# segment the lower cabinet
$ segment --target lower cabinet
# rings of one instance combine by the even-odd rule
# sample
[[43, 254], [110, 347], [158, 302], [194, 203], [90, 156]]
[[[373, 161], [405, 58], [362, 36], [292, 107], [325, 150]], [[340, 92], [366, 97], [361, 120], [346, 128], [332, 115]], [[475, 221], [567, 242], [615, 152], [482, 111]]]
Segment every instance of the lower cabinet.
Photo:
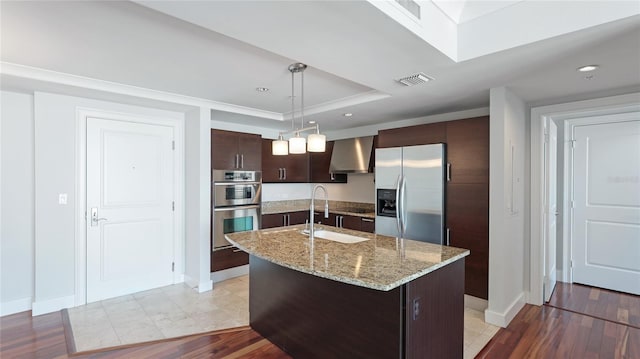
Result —
[[334, 213], [329, 213], [329, 218], [325, 218], [323, 212], [314, 212], [314, 223], [323, 224], [340, 228], [343, 228], [372, 233], [375, 233], [375, 220], [372, 218], [338, 214]]
[[361, 231], [371, 233], [375, 233], [375, 220], [374, 218], [360, 217], [360, 219]]
[[211, 271], [213, 272], [248, 264], [249, 262], [249, 255], [245, 252], [235, 247], [230, 247], [224, 249], [213, 251], [211, 258]]
[[270, 214], [266, 214], [262, 215], [261, 220], [262, 222], [261, 229], [273, 228], [278, 227], [286, 226], [290, 225], [303, 224], [309, 220], [309, 211], [295, 211], [293, 212], [280, 213]]

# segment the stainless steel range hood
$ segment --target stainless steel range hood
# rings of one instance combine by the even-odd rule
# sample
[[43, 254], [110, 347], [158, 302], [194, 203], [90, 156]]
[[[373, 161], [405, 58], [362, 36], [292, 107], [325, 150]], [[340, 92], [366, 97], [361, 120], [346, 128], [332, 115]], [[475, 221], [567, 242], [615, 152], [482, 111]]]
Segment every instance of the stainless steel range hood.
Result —
[[335, 140], [329, 169], [331, 173], [365, 173], [369, 172], [370, 163], [373, 145], [373, 136], [369, 136], [365, 137], [361, 137], [339, 140]]

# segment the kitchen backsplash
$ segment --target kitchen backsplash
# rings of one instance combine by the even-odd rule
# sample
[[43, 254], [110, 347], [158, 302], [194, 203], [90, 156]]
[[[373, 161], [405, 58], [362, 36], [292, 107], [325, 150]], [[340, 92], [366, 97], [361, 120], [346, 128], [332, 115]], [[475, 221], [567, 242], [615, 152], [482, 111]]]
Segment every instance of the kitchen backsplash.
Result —
[[[349, 174], [348, 183], [344, 184], [330, 183], [324, 185], [327, 189], [329, 195], [329, 199], [337, 201], [342, 201], [368, 203], [374, 203], [375, 192], [374, 179], [374, 174]], [[288, 200], [309, 199], [313, 188], [315, 184], [311, 183], [267, 183], [262, 186], [262, 202]]]

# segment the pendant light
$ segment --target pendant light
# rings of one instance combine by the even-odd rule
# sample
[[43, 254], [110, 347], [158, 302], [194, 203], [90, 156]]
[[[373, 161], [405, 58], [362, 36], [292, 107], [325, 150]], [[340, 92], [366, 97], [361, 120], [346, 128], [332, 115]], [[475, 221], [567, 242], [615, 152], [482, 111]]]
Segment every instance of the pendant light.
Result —
[[[291, 98], [291, 130], [286, 132], [280, 132], [277, 140], [272, 141], [272, 155], [303, 154], [307, 151], [312, 152], [324, 152], [326, 148], [326, 136], [320, 133], [318, 124], [310, 127], [304, 128], [304, 71], [308, 66], [300, 62], [289, 65], [288, 69], [291, 73], [291, 87], [292, 91]], [[295, 128], [295, 90], [294, 86], [295, 82], [295, 73], [301, 73], [301, 83], [300, 128]], [[301, 136], [301, 132], [315, 130], [315, 133], [309, 135], [308, 138]], [[294, 134], [288, 141], [284, 140], [285, 134]]]

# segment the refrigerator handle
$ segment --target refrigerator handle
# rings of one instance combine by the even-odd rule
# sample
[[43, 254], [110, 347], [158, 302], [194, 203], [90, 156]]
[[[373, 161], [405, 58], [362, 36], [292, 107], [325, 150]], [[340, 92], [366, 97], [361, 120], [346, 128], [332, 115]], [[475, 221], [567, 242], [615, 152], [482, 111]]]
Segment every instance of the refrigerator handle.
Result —
[[402, 231], [402, 226], [401, 219], [402, 215], [401, 198], [401, 187], [402, 175], [398, 175], [398, 177], [396, 183], [396, 196], [395, 200], [396, 206], [396, 223], [398, 231], [399, 237], [401, 238], [403, 234]]
[[406, 205], [406, 178], [403, 174], [402, 178], [401, 187], [401, 211], [402, 215], [401, 222], [402, 230], [401, 235], [403, 238], [406, 231], [407, 226], [408, 216]]
[[451, 163], [447, 163], [446, 166], [446, 178], [447, 182], [451, 181]]

